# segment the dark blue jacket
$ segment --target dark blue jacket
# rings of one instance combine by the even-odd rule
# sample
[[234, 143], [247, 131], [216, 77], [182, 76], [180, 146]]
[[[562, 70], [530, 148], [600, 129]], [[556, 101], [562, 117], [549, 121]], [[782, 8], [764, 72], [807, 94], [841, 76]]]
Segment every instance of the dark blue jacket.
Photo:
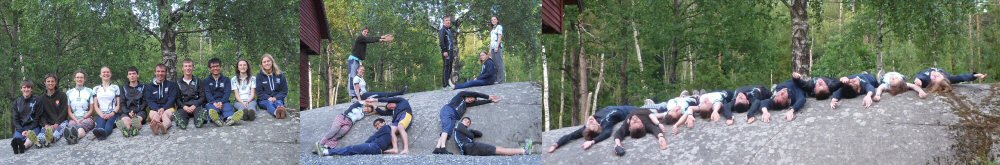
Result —
[[492, 84], [497, 81], [496, 80], [496, 75], [495, 77], [497, 70], [495, 64], [492, 58], [490, 58], [485, 61], [482, 67], [481, 72], [477, 77], [477, 80], [482, 80], [487, 82], [487, 84]]
[[943, 76], [948, 78], [948, 79], [952, 84], [970, 81], [978, 79], [974, 76], [975, 72], [969, 73], [953, 76], [949, 73], [942, 69], [936, 68], [928, 68], [916, 74], [914, 77], [921, 80], [921, 87], [924, 88], [928, 87], [930, 81], [930, 72], [935, 71], [941, 72]]
[[364, 142], [367, 143], [373, 143], [379, 146], [381, 151], [382, 150], [390, 149], [391, 145], [391, 127], [387, 126], [384, 126], [380, 129], [379, 129]]
[[[769, 99], [773, 96], [771, 91], [767, 87], [760, 85], [753, 85], [741, 87], [733, 91], [732, 96], [729, 97], [724, 107], [725, 111], [734, 112], [746, 112], [751, 109], [760, 108], [761, 101]], [[749, 105], [735, 105], [737, 95], [741, 93], [746, 95]]]
[[406, 99], [399, 97], [391, 97], [387, 98], [379, 98], [377, 102], [382, 102], [395, 103], [396, 107], [393, 111], [385, 110], [379, 108], [375, 110], [377, 115], [386, 116], [392, 116], [393, 124], [397, 124], [398, 120], [402, 120], [401, 115], [407, 113], [412, 113], [412, 109], [409, 103]]
[[479, 130], [469, 129], [465, 124], [459, 123], [458, 123], [455, 130], [454, 129], [455, 133], [453, 133], [456, 137], [457, 143], [460, 144], [467, 144], [472, 143], [474, 142], [474, 138], [478, 138], [483, 136], [482, 132], [478, 131]]
[[[493, 102], [489, 99], [489, 95], [484, 94], [476, 92], [466, 91], [462, 91], [452, 98], [452, 100], [445, 106], [449, 106], [453, 108], [458, 112], [458, 116], [463, 116], [467, 108], [471, 107], [485, 104]], [[463, 99], [467, 97], [474, 97], [483, 99], [487, 100], [477, 100], [472, 103], [466, 104]]]
[[203, 80], [204, 86], [204, 92], [209, 103], [217, 103], [215, 102], [229, 103], [230, 98], [232, 94], [232, 88], [231, 79], [225, 76], [220, 74], [219, 80], [214, 80], [212, 76], [210, 75]]
[[860, 81], [861, 88], [860, 92], [853, 90], [849, 87], [846, 86], [846, 85], [833, 93], [832, 98], [836, 99], [849, 98], [854, 98], [858, 96], [866, 95], [869, 92], [875, 92], [877, 86], [879, 86], [877, 79], [873, 76], [867, 73], [862, 73], [860, 74], [853, 75], [846, 77], [850, 79], [859, 78], [862, 80]]
[[[802, 89], [795, 85], [794, 80], [789, 80], [777, 85], [772, 91], [779, 91], [783, 89], [788, 89], [788, 93], [789, 101], [790, 105], [784, 105], [776, 104], [773, 97], [769, 99], [765, 100], [761, 102], [761, 107], [765, 107], [771, 110], [775, 110], [786, 109], [790, 107], [796, 112], [800, 111], [804, 107], [806, 100], [805, 93]], [[776, 94], [773, 95], [776, 96]]]
[[826, 77], [814, 77], [810, 79], [803, 79], [801, 78], [797, 79], [793, 79], [796, 85], [804, 91], [808, 97], [815, 97], [815, 88], [817, 81], [822, 80], [826, 83], [829, 91], [836, 91], [840, 89], [842, 85], [840, 81], [832, 78]]
[[148, 88], [144, 90], [144, 96], [150, 109], [155, 110], [162, 108], [166, 108], [168, 109], [174, 106], [179, 90], [177, 85], [174, 81], [164, 80], [163, 83], [158, 84], [154, 82], [147, 85]]
[[[29, 98], [24, 98], [23, 96], [19, 96], [14, 102], [12, 109], [15, 112], [12, 116], [12, 123], [14, 126], [14, 130], [18, 131], [32, 130], [39, 127], [40, 122], [38, 121], [43, 117], [44, 113], [43, 111], [39, 110], [40, 105], [37, 97], [33, 96]], [[21, 132], [14, 132], [19, 133]]]
[[[595, 143], [600, 142], [607, 139], [612, 135], [614, 128], [616, 124], [623, 121], [634, 111], [638, 110], [639, 108], [632, 106], [607, 106], [596, 112], [593, 116], [599, 123], [602, 128], [602, 132], [594, 138]], [[575, 131], [558, 139], [557, 146], [563, 146], [567, 144], [571, 141], [577, 139], [582, 138], [585, 127], [581, 127]]]
[[[454, 32], [451, 28], [447, 28], [443, 27], [439, 29], [439, 45], [441, 52], [452, 52], [452, 50], [454, 50], [455, 45], [455, 41]], [[449, 58], [451, 58], [455, 55], [449, 54]]]
[[278, 100], [285, 100], [287, 93], [288, 83], [284, 73], [274, 74], [268, 76], [261, 70], [256, 77], [256, 93], [258, 96], [258, 102], [263, 101], [267, 101], [270, 97], [274, 97]]

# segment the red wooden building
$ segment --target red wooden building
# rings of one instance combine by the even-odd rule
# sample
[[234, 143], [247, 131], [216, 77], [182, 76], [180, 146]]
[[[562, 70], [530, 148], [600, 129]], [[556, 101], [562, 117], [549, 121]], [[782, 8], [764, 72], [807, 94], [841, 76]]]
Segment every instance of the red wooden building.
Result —
[[300, 59], [299, 70], [300, 76], [299, 80], [300, 96], [300, 110], [306, 110], [311, 107], [311, 79], [309, 55], [319, 55], [322, 51], [323, 39], [330, 39], [329, 25], [326, 16], [325, 8], [322, 0], [300, 0]]
[[564, 5], [576, 5], [582, 12], [583, 8], [582, 0], [543, 0], [542, 3], [542, 34], [559, 34], [563, 32], [564, 12]]

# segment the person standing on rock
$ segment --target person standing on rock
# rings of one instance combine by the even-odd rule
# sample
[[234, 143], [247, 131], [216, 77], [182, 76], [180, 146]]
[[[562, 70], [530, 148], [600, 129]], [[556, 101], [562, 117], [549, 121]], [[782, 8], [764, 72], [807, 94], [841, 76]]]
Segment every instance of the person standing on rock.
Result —
[[[367, 26], [362, 29], [361, 35], [356, 38], [353, 45], [351, 54], [347, 60], [349, 72], [348, 79], [349, 84], [354, 81], [353, 78], [357, 75], [357, 71], [359, 67], [363, 65], [367, 51], [367, 45], [371, 43], [384, 42], [391, 42], [394, 38], [392, 34], [383, 35], [378, 37], [369, 37], [369, 32], [370, 30]], [[353, 97], [357, 95], [354, 90], [352, 85], [348, 85], [349, 95]]]
[[439, 46], [442, 53], [443, 64], [442, 87], [454, 87], [454, 82], [458, 78], [452, 78], [457, 76], [454, 71], [456, 61], [458, 61], [457, 46], [456, 48], [457, 42], [455, 36], [455, 32], [452, 28], [452, 16], [443, 16], [443, 27], [439, 29]]
[[[734, 123], [733, 116], [733, 112], [739, 113], [743, 113], [748, 111], [752, 109], [756, 109], [760, 108], [761, 102], [772, 97], [771, 90], [766, 87], [762, 85], [752, 85], [748, 86], [741, 87], [733, 91], [735, 96], [727, 103], [723, 109], [722, 117], [726, 119], [727, 125], [731, 125]], [[754, 117], [748, 115], [748, 119]]]
[[166, 66], [163, 64], [158, 64], [155, 68], [155, 77], [150, 85], [148, 85], [148, 89], [144, 91], [144, 96], [150, 109], [149, 117], [150, 119], [150, 126], [154, 135], [167, 134], [171, 125], [171, 118], [175, 110], [174, 106], [176, 105], [175, 101], [178, 96], [178, 85], [174, 82], [170, 81], [166, 79]]
[[69, 112], [70, 126], [71, 130], [75, 130], [76, 134], [67, 139], [68, 144], [75, 144], [82, 138], [86, 136], [87, 132], [91, 131], [95, 126], [93, 116], [94, 112], [91, 108], [92, 103], [95, 93], [91, 88], [85, 86], [86, 76], [82, 70], [74, 73], [74, 77], [75, 87], [66, 91], [69, 103]]
[[46, 90], [43, 96], [39, 98], [40, 107], [45, 113], [41, 120], [41, 125], [45, 131], [44, 132], [40, 132], [39, 137], [45, 137], [46, 146], [56, 143], [63, 135], [65, 137], [64, 130], [68, 130], [69, 123], [67, 109], [68, 111], [68, 103], [66, 94], [58, 90], [58, 79], [54, 73], [50, 73], [45, 76], [44, 81], [45, 88]]
[[830, 97], [831, 93], [840, 89], [842, 85], [841, 82], [828, 77], [813, 77], [811, 78], [803, 76], [797, 72], [793, 72], [792, 76], [796, 86], [802, 89], [801, 90], [805, 92], [808, 97], [812, 97], [818, 100], [824, 100]]
[[470, 129], [472, 122], [471, 118], [465, 116], [456, 127], [453, 133], [460, 152], [459, 153], [463, 155], [478, 156], [493, 156], [500, 155], [504, 156], [525, 155], [529, 155], [533, 145], [533, 141], [530, 139], [526, 139], [525, 145], [521, 148], [508, 148], [500, 147], [475, 141], [474, 139], [483, 136], [483, 133], [477, 130]]
[[748, 117], [747, 123], [750, 124], [755, 121], [755, 116], [760, 112], [762, 115], [763, 122], [768, 123], [770, 120], [771, 115], [768, 110], [780, 110], [790, 108], [793, 110], [787, 112], [785, 117], [786, 121], [794, 120], [795, 116], [804, 106], [806, 102], [805, 93], [799, 87], [794, 84], [794, 80], [789, 80], [775, 86], [772, 97], [766, 100], [761, 101], [760, 108], [751, 108], [747, 115]]
[[174, 112], [174, 118], [176, 126], [182, 130], [187, 128], [189, 122], [194, 119], [195, 128], [202, 128], [208, 121], [208, 117], [206, 109], [203, 106], [206, 102], [204, 85], [202, 79], [196, 77], [193, 73], [195, 65], [192, 59], [184, 59], [182, 63], [183, 78], [177, 83], [178, 91], [178, 97], [176, 101], [177, 105], [182, 110]]
[[[627, 136], [629, 136], [636, 139], [644, 137], [647, 133], [656, 135], [661, 150], [667, 149], [667, 141], [664, 134], [666, 128], [652, 115], [654, 114], [653, 110], [647, 109], [639, 109], [631, 112], [626, 118], [624, 122], [616, 132], [615, 135], [615, 147], [614, 151], [617, 156], [622, 156], [625, 154], [625, 150], [621, 142]], [[675, 131], [676, 133], [676, 126]]]
[[207, 101], [206, 105], [211, 121], [218, 126], [231, 126], [241, 121], [244, 115], [244, 111], [240, 110], [235, 110], [230, 102], [230, 100], [232, 85], [229, 78], [222, 74], [222, 64], [220, 59], [216, 58], [209, 59], [208, 66], [211, 74], [202, 81], [205, 83], [205, 91], [204, 91]]
[[988, 76], [988, 75], [981, 73], [976, 72], [963, 74], [954, 76], [942, 69], [936, 68], [928, 68], [915, 75], [914, 84], [915, 84], [923, 88], [927, 88], [931, 93], [944, 92], [950, 92], [952, 89], [951, 84], [964, 82], [971, 81], [984, 78]]
[[287, 109], [285, 103], [284, 104], [288, 90], [288, 83], [284, 72], [276, 65], [273, 57], [269, 54], [264, 54], [262, 58], [261, 70], [256, 77], [256, 92], [259, 96], [257, 102], [262, 109], [266, 109], [271, 115], [278, 119], [284, 119], [287, 115]]
[[497, 68], [493, 60], [490, 55], [485, 52], [480, 52], [480, 60], [479, 62], [483, 65], [480, 73], [475, 80], [469, 81], [459, 85], [455, 86], [454, 90], [460, 89], [479, 86], [483, 86], [490, 85], [494, 84], [497, 80]]
[[360, 93], [359, 95], [352, 97], [358, 102], [363, 101], [370, 98], [380, 98], [393, 97], [398, 96], [404, 94], [408, 90], [408, 86], [404, 86], [402, 90], [398, 92], [372, 92], [367, 90], [367, 84], [363, 77], [365, 74], [365, 67], [361, 65], [358, 69], [358, 73], [356, 77], [354, 77], [353, 81], [352, 86], [354, 86], [355, 93]]
[[389, 110], [375, 109], [376, 114], [384, 116], [392, 115], [392, 121], [390, 125], [391, 129], [392, 142], [394, 150], [396, 145], [396, 134], [398, 133], [403, 140], [403, 149], [400, 154], [408, 154], [409, 138], [406, 131], [409, 127], [413, 118], [412, 109], [407, 99], [399, 97], [389, 97], [387, 98], [370, 98], [366, 101], [368, 105], [374, 105], [375, 102], [387, 102], [386, 108]]
[[337, 155], [341, 156], [360, 155], [394, 154], [397, 152], [389, 147], [396, 148], [390, 144], [392, 140], [392, 128], [384, 126], [385, 120], [379, 118], [374, 121], [373, 125], [377, 131], [367, 139], [364, 143], [355, 145], [332, 149], [317, 148], [318, 154], [322, 156]]
[[233, 96], [235, 96], [236, 103], [233, 104], [234, 109], [244, 111], [243, 119], [249, 121], [255, 120], [258, 108], [255, 100], [256, 94], [255, 92], [256, 88], [256, 78], [252, 74], [249, 61], [240, 59], [237, 63], [235, 76], [231, 78]]
[[20, 88], [22, 96], [14, 100], [12, 117], [13, 133], [12, 147], [14, 148], [14, 153], [17, 154], [23, 153], [27, 148], [31, 148], [32, 145], [40, 146], [38, 140], [37, 133], [41, 131], [38, 119], [42, 118], [44, 112], [39, 109], [38, 99], [34, 97], [32, 92], [34, 84], [29, 79], [21, 82]]
[[121, 119], [117, 123], [117, 127], [122, 130], [124, 137], [130, 137], [137, 136], [139, 133], [147, 113], [147, 104], [143, 96], [143, 92], [145, 85], [139, 83], [140, 77], [137, 68], [133, 67], [129, 67], [127, 70], [127, 75], [128, 83], [122, 91], [122, 101], [123, 107]]
[[[454, 154], [446, 150], [446, 144], [449, 133], [453, 132], [458, 120], [467, 112], [467, 108], [490, 103], [497, 103], [502, 99], [498, 96], [488, 95], [476, 92], [466, 91], [461, 91], [451, 99], [449, 103], [442, 107], [439, 115], [441, 124], [442, 131], [440, 136], [438, 139], [433, 152], [435, 154]], [[478, 100], [483, 99], [485, 100]]]
[[96, 127], [93, 132], [97, 140], [105, 140], [113, 131], [115, 124], [121, 112], [120, 95], [121, 97], [121, 88], [117, 85], [111, 83], [112, 73], [109, 67], [101, 67], [100, 72], [101, 84], [93, 88], [95, 92], [95, 101], [93, 104], [97, 116], [96, 121]]
[[491, 16], [491, 24], [493, 28], [490, 32], [490, 43], [489, 47], [490, 51], [490, 55], [496, 60], [496, 68], [497, 72], [495, 84], [503, 83], [505, 80], [505, 70], [503, 58], [503, 27], [500, 22], [497, 16]]
[[906, 92], [910, 90], [914, 90], [918, 92], [918, 96], [921, 98], [926, 98], [927, 94], [923, 91], [921, 87], [915, 84], [907, 83], [906, 81], [906, 77], [901, 74], [897, 72], [888, 72], [882, 76], [882, 79], [876, 90], [875, 94], [872, 99], [877, 102], [880, 101], [881, 95], [884, 91], [888, 91], [891, 95], [895, 96], [902, 93]]
[[867, 108], [872, 105], [872, 96], [874, 96], [876, 91], [876, 86], [878, 86], [878, 82], [876, 78], [870, 74], [866, 72], [862, 73], [845, 77], [841, 77], [840, 80], [844, 85], [843, 87], [833, 93], [832, 99], [830, 105], [833, 110], [838, 106], [841, 99], [848, 98], [848, 99], [863, 95], [863, 106]]
[[641, 109], [631, 106], [608, 106], [603, 108], [587, 118], [582, 128], [561, 137], [558, 140], [554, 145], [549, 148], [547, 152], [552, 153], [557, 149], [565, 145], [574, 140], [582, 138], [586, 141], [582, 143], [582, 149], [585, 150], [589, 149], [592, 145], [607, 139], [611, 137], [615, 125], [620, 122], [625, 120], [629, 114], [636, 110]]
[[360, 120], [368, 114], [374, 114], [374, 107], [366, 104], [368, 102], [355, 102], [350, 105], [350, 107], [341, 114], [335, 116], [331, 126], [324, 135], [320, 138], [321, 140], [316, 143], [316, 153], [321, 153], [318, 149], [330, 149], [337, 148], [339, 142], [352, 128], [355, 123]]

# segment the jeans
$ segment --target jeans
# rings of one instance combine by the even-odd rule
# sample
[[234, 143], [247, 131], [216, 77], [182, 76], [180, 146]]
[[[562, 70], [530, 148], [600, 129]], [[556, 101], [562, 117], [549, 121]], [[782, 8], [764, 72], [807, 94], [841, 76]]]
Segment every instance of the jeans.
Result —
[[258, 106], [262, 107], [262, 109], [266, 109], [272, 116], [275, 116], [276, 114], [277, 107], [285, 105], [282, 100], [277, 100], [274, 102], [273, 103], [265, 99], [266, 100], [258, 100]]

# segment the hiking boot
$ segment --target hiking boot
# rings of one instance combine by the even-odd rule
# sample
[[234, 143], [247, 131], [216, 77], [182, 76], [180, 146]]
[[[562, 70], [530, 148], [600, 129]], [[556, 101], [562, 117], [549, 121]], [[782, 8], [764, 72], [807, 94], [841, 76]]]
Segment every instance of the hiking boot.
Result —
[[287, 108], [282, 106], [283, 107], [277, 107], [276, 110], [276, 115], [278, 119], [283, 119], [287, 117]]
[[95, 139], [100, 140], [104, 140], [104, 139], [106, 136], [107, 135], [104, 129], [102, 128], [97, 128], [92, 131], [95, 136]]
[[322, 150], [325, 148], [323, 147], [321, 142], [316, 142], [315, 145], [314, 150], [313, 152], [318, 155], [322, 156], [325, 153]]
[[46, 146], [48, 146], [54, 141], [55, 137], [53, 135], [54, 131], [55, 130], [50, 127], [46, 127], [45, 130], [45, 141], [43, 145]]
[[230, 118], [225, 124], [227, 126], [231, 126], [242, 120], [242, 119], [244, 115], [244, 111], [242, 110], [237, 110]]
[[220, 116], [218, 112], [214, 110], [209, 110], [209, 116], [211, 121], [218, 126], [223, 126], [223, 123], [221, 121]]
[[446, 148], [436, 148], [433, 152], [433, 154], [441, 154], [452, 155], [454, 154], [446, 150]]
[[79, 135], [78, 130], [75, 126], [71, 126], [66, 128], [68, 130], [64, 130], [64, 135], [66, 139], [67, 144], [70, 145], [76, 144]]
[[131, 136], [131, 133], [127, 127], [126, 129], [126, 126], [123, 120], [119, 120], [115, 122], [116, 127], [120, 129], [124, 138], [125, 136], [126, 138]]
[[186, 129], [189, 122], [187, 121], [189, 121], [186, 115], [186, 114], [181, 113], [177, 112], [179, 113], [174, 113], [175, 125], [179, 128], [183, 130]]
[[70, 127], [63, 127], [62, 129], [63, 135], [62, 133], [62, 138], [67, 140], [67, 144], [69, 144], [69, 140], [71, 139], [71, 134], [75, 134], [77, 132], [73, 131]]
[[246, 121], [254, 121], [256, 117], [256, 110], [252, 110], [248, 109], [247, 110], [243, 110], [245, 111], [243, 116], [243, 120]]
[[206, 117], [207, 119], [207, 114], [205, 114], [205, 110], [198, 110], [195, 115], [196, 115], [195, 120], [195, 127], [198, 128], [202, 128], [207, 122]]
[[530, 155], [532, 151], [533, 147], [533, 140], [529, 138], [527, 139], [526, 140], [525, 145], [523, 149], [524, 149], [524, 155]]
[[39, 147], [41, 147], [41, 144], [38, 143], [37, 133], [36, 133], [32, 130], [28, 130], [28, 138], [31, 143]]

